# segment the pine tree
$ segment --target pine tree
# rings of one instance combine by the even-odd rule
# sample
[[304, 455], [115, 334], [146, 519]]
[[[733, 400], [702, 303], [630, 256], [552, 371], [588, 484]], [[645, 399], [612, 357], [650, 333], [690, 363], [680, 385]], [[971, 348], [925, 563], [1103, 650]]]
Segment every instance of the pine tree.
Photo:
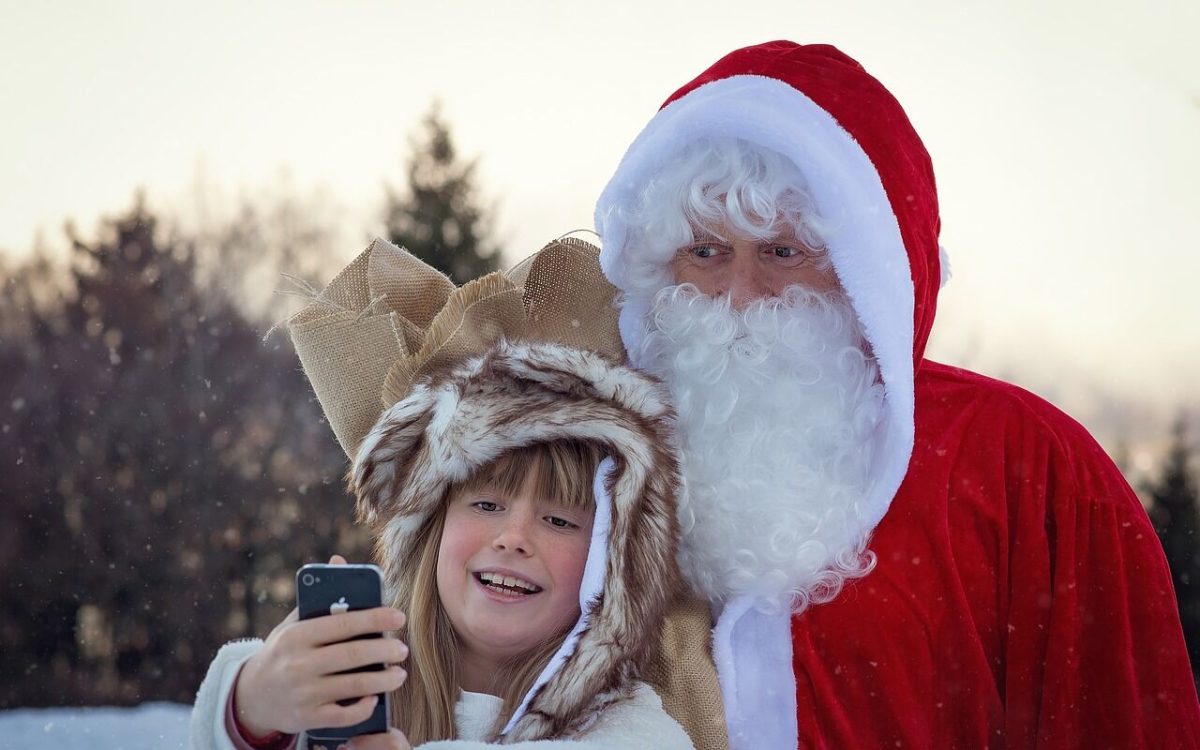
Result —
[[446, 274], [459, 285], [497, 269], [500, 261], [499, 249], [492, 240], [488, 213], [480, 204], [475, 177], [476, 160], [462, 162], [459, 158], [450, 129], [443, 116], [436, 102], [422, 121], [421, 134], [410, 139], [412, 152], [407, 167], [407, 186], [399, 195], [389, 187], [385, 219], [389, 239]]
[[1200, 676], [1200, 491], [1189, 467], [1191, 449], [1188, 443], [1185, 419], [1181, 416], [1174, 425], [1171, 445], [1160, 479], [1149, 488], [1152, 500], [1151, 515], [1170, 567], [1193, 673]]
[[93, 239], [72, 232], [69, 267], [38, 264], [12, 269], [0, 298], [0, 393], [6, 394], [0, 436], [0, 644], [0, 708], [61, 704], [131, 704], [151, 700], [189, 701], [217, 647], [230, 638], [264, 634], [289, 609], [294, 568], [335, 548], [353, 559], [366, 554], [365, 535], [353, 526], [352, 503], [340, 486], [344, 460], [283, 336], [264, 344], [258, 329], [220, 287], [200, 284], [193, 241], [165, 230], [140, 198], [128, 212], [105, 221]]

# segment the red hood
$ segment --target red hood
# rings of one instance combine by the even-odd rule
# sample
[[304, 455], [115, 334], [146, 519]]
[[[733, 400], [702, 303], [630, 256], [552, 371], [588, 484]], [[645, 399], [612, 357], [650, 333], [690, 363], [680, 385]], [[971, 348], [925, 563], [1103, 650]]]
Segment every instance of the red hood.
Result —
[[608, 279], [622, 292], [638, 291], [623, 298], [620, 314], [621, 333], [628, 352], [637, 352], [644, 316], [650, 313], [646, 280], [666, 286], [673, 282], [666, 269], [674, 250], [630, 241], [637, 229], [626, 222], [648, 183], [692, 141], [706, 138], [743, 140], [788, 157], [805, 176], [811, 196], [821, 216], [823, 237], [836, 273], [858, 317], [878, 363], [884, 387], [884, 414], [871, 445], [871, 485], [863, 504], [866, 521], [860, 532], [865, 538], [884, 515], [907, 470], [914, 441], [915, 375], [930, 333], [941, 279], [938, 239], [939, 223], [936, 190], [929, 155], [897, 100], [857, 63], [831, 46], [776, 41], [731, 52], [670, 96], [631, 145], [598, 200], [595, 217], [602, 243], [601, 266]]
[[928, 152], [896, 98], [855, 60], [829, 44], [802, 45], [782, 39], [732, 51], [665, 100], [663, 108], [707, 83], [740, 75], [754, 75], [777, 79], [799, 90], [828, 113], [858, 143], [878, 172], [899, 227], [908, 258], [914, 291], [914, 366], [920, 365], [932, 326], [941, 278], [939, 251], [940, 218], [934, 173]]

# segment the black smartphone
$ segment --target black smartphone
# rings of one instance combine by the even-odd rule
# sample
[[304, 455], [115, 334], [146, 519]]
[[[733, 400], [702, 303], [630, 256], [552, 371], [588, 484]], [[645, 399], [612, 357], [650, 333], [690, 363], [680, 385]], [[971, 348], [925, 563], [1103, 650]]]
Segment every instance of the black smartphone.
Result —
[[[376, 608], [382, 605], [382, 574], [378, 566], [367, 564], [306, 564], [296, 572], [296, 584], [299, 618], [303, 620], [323, 616], [334, 616], [345, 612]], [[361, 734], [385, 733], [389, 730], [390, 700], [388, 694], [379, 694], [379, 700], [369, 719], [351, 726], [308, 730], [307, 734], [310, 745], [318, 744], [333, 747]], [[354, 669], [347, 672], [380, 671], [386, 667], [381, 663]], [[383, 637], [382, 632], [358, 636], [352, 640]], [[347, 706], [356, 699], [339, 702]]]

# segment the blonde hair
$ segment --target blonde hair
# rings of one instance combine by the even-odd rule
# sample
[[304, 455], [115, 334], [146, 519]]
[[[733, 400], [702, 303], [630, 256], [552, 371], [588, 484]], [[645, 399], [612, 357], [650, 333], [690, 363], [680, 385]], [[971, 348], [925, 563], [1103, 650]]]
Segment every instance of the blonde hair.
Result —
[[[443, 532], [446, 503], [458, 493], [485, 487], [507, 495], [517, 495], [531, 476], [534, 496], [550, 498], [570, 508], [594, 506], [592, 480], [604, 454], [599, 446], [581, 441], [562, 440], [513, 449], [472, 474], [467, 480], [448, 487], [442, 501], [442, 510], [429, 518], [415, 537], [414, 549], [405, 554], [412, 572], [399, 586], [392, 605], [408, 613], [405, 639], [411, 651], [405, 666], [409, 674], [404, 685], [392, 694], [392, 724], [402, 728], [414, 746], [430, 741], [456, 738], [455, 711], [461, 678], [458, 640], [441, 603], [436, 581], [437, 558]], [[570, 630], [570, 623], [560, 632], [548, 634], [542, 643], [508, 662], [491, 683], [504, 704], [491, 733], [494, 740]], [[381, 547], [376, 554], [391, 554]]]

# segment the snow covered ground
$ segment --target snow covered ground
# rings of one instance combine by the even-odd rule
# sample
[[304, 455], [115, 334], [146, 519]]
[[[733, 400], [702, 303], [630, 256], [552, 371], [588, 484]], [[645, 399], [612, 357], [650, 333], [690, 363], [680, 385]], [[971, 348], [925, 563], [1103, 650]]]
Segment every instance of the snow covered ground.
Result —
[[36, 750], [182, 750], [186, 745], [190, 706], [167, 703], [148, 703], [136, 708], [55, 708], [0, 711], [0, 746]]

